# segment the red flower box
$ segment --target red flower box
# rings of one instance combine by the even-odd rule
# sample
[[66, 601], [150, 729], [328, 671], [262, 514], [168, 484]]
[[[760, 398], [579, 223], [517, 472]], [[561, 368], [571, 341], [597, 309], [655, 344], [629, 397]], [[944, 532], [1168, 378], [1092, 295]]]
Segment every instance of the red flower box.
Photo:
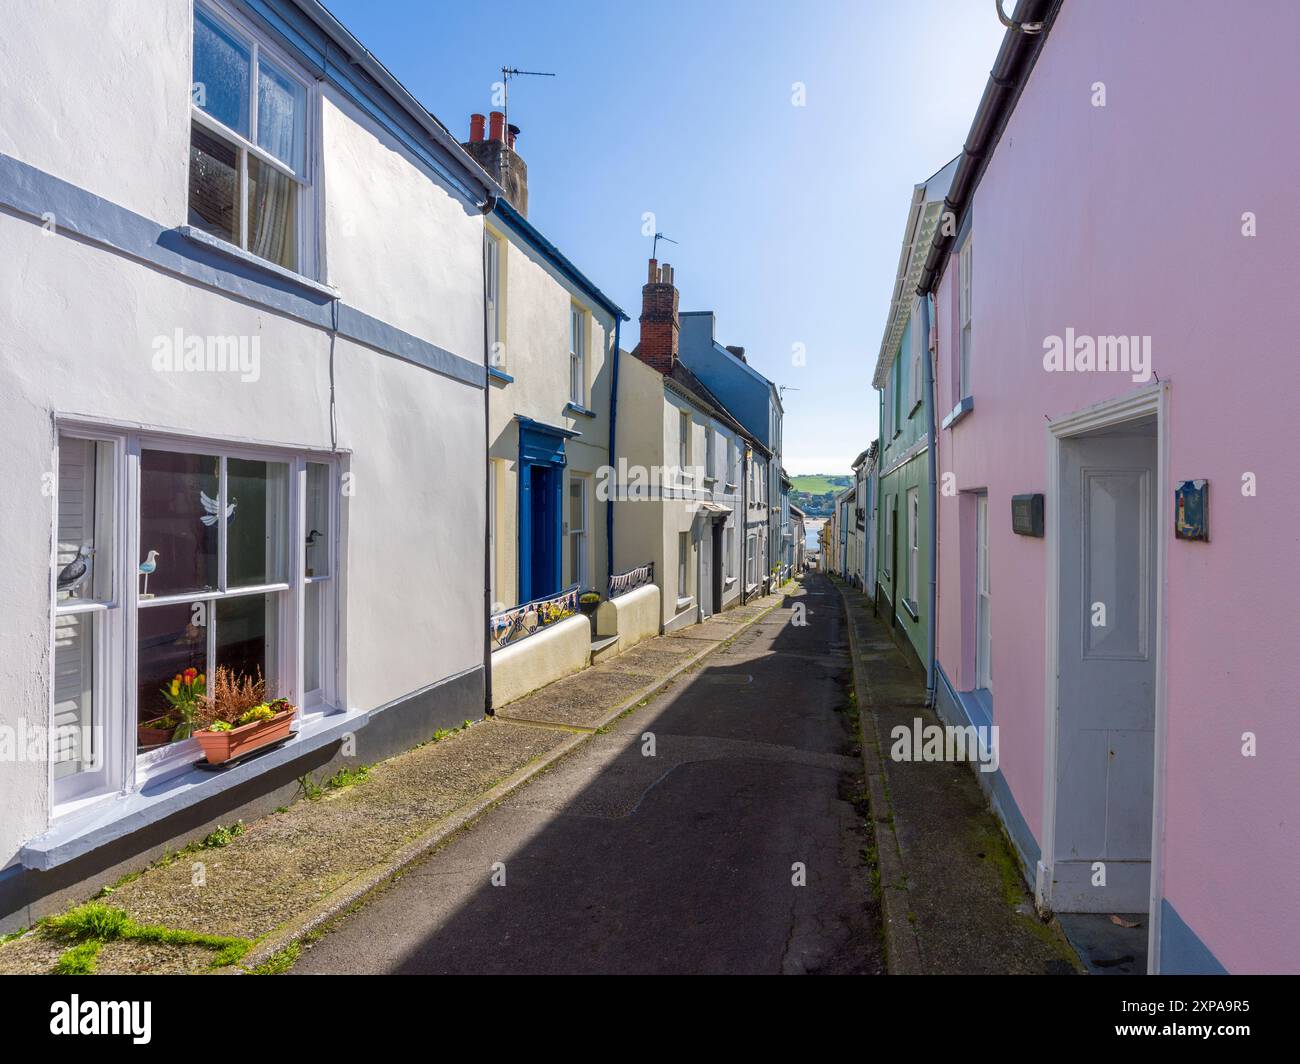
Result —
[[220, 764], [288, 737], [292, 720], [297, 711], [296, 707], [291, 706], [269, 719], [262, 721], [257, 721], [226, 731], [199, 731], [194, 733], [209, 764]]

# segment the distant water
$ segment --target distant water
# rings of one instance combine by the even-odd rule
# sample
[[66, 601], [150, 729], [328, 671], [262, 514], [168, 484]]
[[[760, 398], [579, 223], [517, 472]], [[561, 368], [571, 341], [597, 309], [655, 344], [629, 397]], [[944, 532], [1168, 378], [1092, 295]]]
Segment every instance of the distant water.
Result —
[[820, 530], [825, 523], [825, 518], [809, 518], [805, 520], [806, 538], [805, 546], [807, 551], [815, 551], [819, 549], [818, 535]]

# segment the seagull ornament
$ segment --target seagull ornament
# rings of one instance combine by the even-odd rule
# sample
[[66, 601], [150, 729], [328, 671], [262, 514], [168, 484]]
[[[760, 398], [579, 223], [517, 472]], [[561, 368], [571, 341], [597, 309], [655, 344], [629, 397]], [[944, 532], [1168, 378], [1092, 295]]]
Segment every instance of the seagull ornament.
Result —
[[57, 591], [72, 591], [84, 583], [90, 573], [90, 559], [96, 549], [87, 545], [82, 545], [79, 549], [75, 558], [60, 571], [57, 577]]
[[[208, 496], [201, 489], [200, 494], [201, 503], [206, 513], [200, 519], [205, 526], [211, 526], [215, 524], [220, 513], [220, 505], [219, 501]], [[232, 519], [238, 500], [232, 499], [227, 506], [225, 516], [227, 520]]]
[[156, 570], [156, 563], [159, 552], [156, 550], [150, 550], [147, 555], [145, 561], [141, 562], [138, 568], [138, 572], [144, 576], [144, 587], [141, 595], [147, 595], [148, 576]]

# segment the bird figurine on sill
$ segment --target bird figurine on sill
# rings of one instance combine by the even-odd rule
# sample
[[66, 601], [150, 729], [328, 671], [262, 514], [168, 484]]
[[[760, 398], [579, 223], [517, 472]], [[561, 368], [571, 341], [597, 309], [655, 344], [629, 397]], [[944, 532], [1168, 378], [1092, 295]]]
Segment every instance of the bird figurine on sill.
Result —
[[145, 560], [141, 562], [138, 568], [139, 573], [144, 576], [144, 585], [142, 597], [149, 597], [147, 592], [148, 578], [156, 569], [157, 564], [158, 550], [150, 550]]
[[[322, 533], [313, 528], [306, 537], [306, 547], [309, 552], [315, 546], [316, 542], [322, 537]], [[314, 570], [314, 566], [308, 565], [305, 571], [306, 576], [311, 577], [315, 575]]]
[[60, 571], [57, 577], [57, 590], [71, 592], [85, 582], [90, 572], [90, 560], [96, 549], [88, 545], [83, 545], [79, 549], [75, 558]]

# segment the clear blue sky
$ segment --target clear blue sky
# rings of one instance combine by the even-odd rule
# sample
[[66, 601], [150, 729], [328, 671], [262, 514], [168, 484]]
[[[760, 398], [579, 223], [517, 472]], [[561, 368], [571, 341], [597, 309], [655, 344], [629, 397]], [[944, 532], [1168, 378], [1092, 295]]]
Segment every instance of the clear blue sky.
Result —
[[[786, 391], [785, 464], [790, 473], [841, 473], [876, 434], [876, 405], [869, 383], [888, 310], [911, 189], [959, 152], [1003, 33], [989, 0], [683, 0], [576, 2], [433, 3], [428, 0], [326, 0], [331, 10], [456, 135], [467, 140], [469, 114], [491, 110], [491, 91], [503, 64], [558, 73], [557, 77], [512, 80], [510, 119], [522, 129], [518, 147], [529, 168], [529, 219], [631, 315], [622, 346], [633, 346], [650, 241], [641, 235], [643, 213], [654, 211], [659, 229], [680, 242], [659, 254], [675, 265], [682, 310], [715, 310], [720, 343], [743, 345], [751, 362]], [[806, 107], [792, 106], [792, 84], [806, 85]], [[806, 366], [792, 365], [795, 343], [806, 349]]]

